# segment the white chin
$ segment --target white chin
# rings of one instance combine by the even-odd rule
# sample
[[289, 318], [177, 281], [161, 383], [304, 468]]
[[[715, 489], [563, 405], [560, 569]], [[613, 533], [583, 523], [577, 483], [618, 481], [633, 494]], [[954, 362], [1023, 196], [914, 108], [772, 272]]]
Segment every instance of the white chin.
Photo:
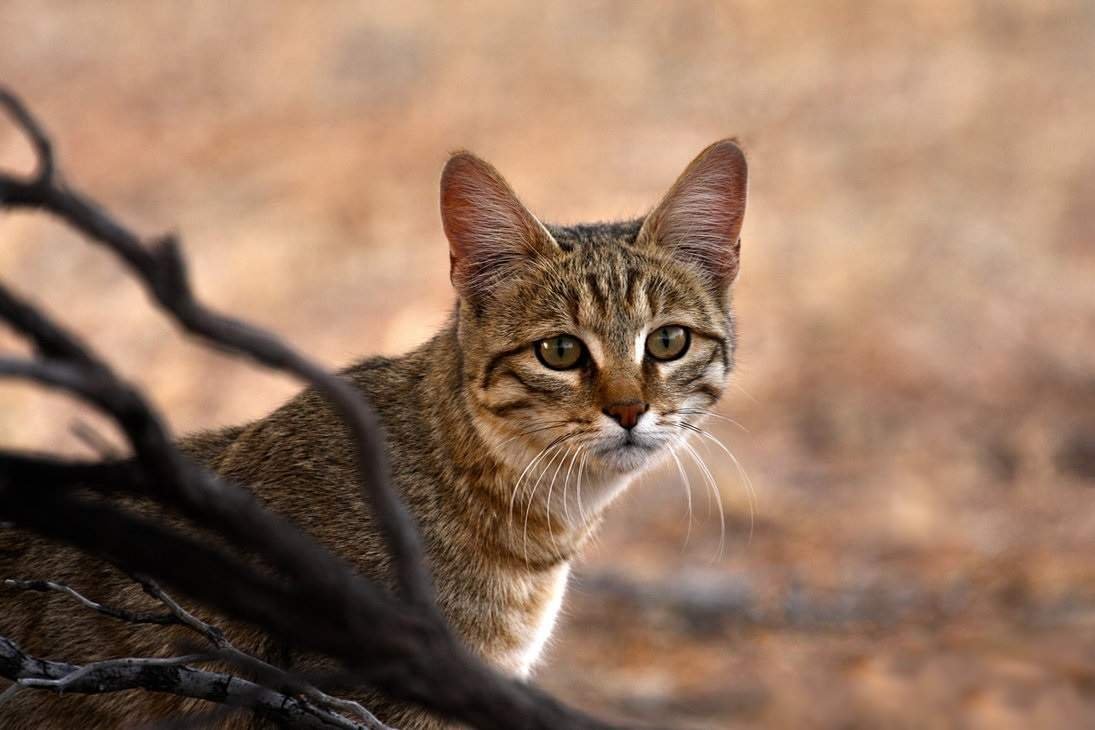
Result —
[[598, 455], [600, 462], [608, 469], [621, 473], [634, 472], [652, 463], [656, 457], [658, 449], [651, 447], [632, 444], [625, 444], [601, 451]]

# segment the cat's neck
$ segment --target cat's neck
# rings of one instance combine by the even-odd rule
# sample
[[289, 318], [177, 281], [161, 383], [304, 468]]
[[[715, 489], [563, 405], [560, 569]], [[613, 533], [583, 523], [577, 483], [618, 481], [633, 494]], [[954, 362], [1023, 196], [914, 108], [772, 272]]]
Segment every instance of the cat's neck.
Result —
[[426, 372], [418, 387], [424, 416], [431, 425], [437, 451], [446, 462], [444, 483], [439, 486], [468, 531], [500, 558], [534, 570], [547, 569], [571, 560], [598, 527], [607, 504], [628, 483], [624, 476], [596, 472], [573, 451], [559, 451], [550, 454], [529, 449], [477, 417], [470, 402], [455, 322], [451, 323], [413, 355]]

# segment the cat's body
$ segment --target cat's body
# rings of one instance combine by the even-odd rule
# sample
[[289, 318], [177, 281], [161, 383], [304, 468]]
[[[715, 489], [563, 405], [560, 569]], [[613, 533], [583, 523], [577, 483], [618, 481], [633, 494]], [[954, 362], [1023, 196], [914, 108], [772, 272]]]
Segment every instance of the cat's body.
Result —
[[[641, 467], [665, 454], [718, 397], [732, 366], [733, 325], [727, 289], [737, 270], [737, 239], [744, 207], [744, 159], [732, 143], [719, 143], [697, 158], [657, 210], [645, 219], [627, 223], [547, 229], [530, 216], [489, 165], [463, 154], [452, 158], [442, 181], [442, 209], [460, 303], [444, 330], [422, 346], [400, 358], [367, 360], [343, 372], [375, 405], [385, 430], [393, 481], [419, 523], [443, 613], [471, 649], [504, 672], [526, 677], [542, 651], [561, 605], [571, 561], [601, 519], [604, 509]], [[373, 579], [387, 580], [385, 549], [358, 487], [353, 451], [343, 427], [320, 396], [308, 389], [265, 418], [248, 425], [190, 437], [182, 446], [198, 460], [250, 489]], [[133, 627], [94, 614], [64, 595], [0, 593], [0, 632], [36, 655], [79, 662], [113, 656], [169, 654], [181, 634], [158, 627]], [[0, 727], [110, 727], [196, 709], [200, 703], [154, 694], [62, 697], [24, 689], [0, 710]], [[0, 533], [0, 576], [60, 580], [106, 603], [150, 607], [137, 588], [110, 568], [51, 544]], [[236, 646], [271, 661], [301, 667], [301, 657], [290, 657], [251, 628], [228, 625]], [[419, 712], [365, 697], [386, 721], [407, 729], [439, 726]]]
[[[527, 674], [552, 623], [564, 585], [568, 559], [577, 547], [577, 537], [563, 556], [549, 554], [541, 516], [534, 512], [530, 519], [530, 558], [528, 564], [507, 519], [508, 488], [518, 476], [490, 457], [490, 451], [474, 431], [459, 397], [462, 375], [450, 328], [400, 359], [370, 359], [344, 372], [376, 404], [387, 436], [394, 482], [415, 515], [445, 515], [444, 519], [418, 519], [442, 609], [461, 636], [477, 653], [510, 673]], [[353, 448], [322, 398], [309, 390], [243, 431], [211, 463], [221, 474], [248, 484], [274, 508], [288, 516], [371, 577], [385, 580], [386, 551], [358, 490]], [[275, 442], [277, 449], [263, 448]]]

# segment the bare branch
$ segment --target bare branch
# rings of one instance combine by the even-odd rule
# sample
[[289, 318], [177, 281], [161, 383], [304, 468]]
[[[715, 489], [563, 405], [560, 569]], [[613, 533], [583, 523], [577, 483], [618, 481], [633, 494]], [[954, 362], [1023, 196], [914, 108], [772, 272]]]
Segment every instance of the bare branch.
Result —
[[169, 625], [179, 623], [178, 619], [170, 613], [138, 613], [105, 605], [90, 599], [68, 586], [64, 584], [46, 580], [28, 580], [6, 579], [2, 582], [8, 587], [21, 590], [44, 592], [51, 591], [67, 594], [83, 605], [101, 614], [131, 623], [140, 624], [148, 624]]
[[304, 697], [317, 706], [325, 708], [333, 712], [354, 715], [371, 728], [378, 730], [391, 730], [360, 703], [336, 697], [326, 693], [303, 679], [228, 645], [208, 656], [222, 660], [253, 677], [258, 684], [297, 696]]
[[7, 700], [19, 687], [70, 693], [99, 694], [139, 688], [252, 709], [260, 714], [303, 728], [354, 730], [382, 730], [383, 727], [355, 722], [301, 699], [272, 690], [232, 675], [195, 669], [186, 664], [209, 660], [209, 656], [193, 655], [165, 658], [124, 658], [91, 663], [82, 666], [45, 660], [25, 654], [14, 642], [0, 636], [0, 673], [15, 680], [16, 684], [6, 690], [0, 700]]
[[[23, 130], [30, 140], [34, 149], [38, 166], [33, 184], [44, 186], [52, 182], [54, 174], [54, 162], [52, 148], [49, 138], [42, 127], [19, 99], [4, 89], [0, 87], [0, 108], [4, 109], [8, 114]], [[0, 193], [4, 190], [0, 186]]]
[[[168, 613], [139, 613], [111, 607], [92, 600], [64, 584], [41, 580], [4, 580], [4, 585], [15, 589], [42, 592], [52, 591], [69, 595], [83, 605], [101, 614], [130, 623], [141, 624], [181, 625], [192, 629], [212, 644], [219, 651], [175, 660], [179, 663], [214, 658], [230, 663], [259, 677], [261, 686], [283, 689], [293, 695], [305, 697], [315, 705], [337, 713], [349, 713], [355, 715], [368, 727], [377, 730], [391, 730], [359, 703], [334, 697], [276, 667], [236, 649], [225, 637], [220, 629], [198, 618], [179, 604], [153, 581], [143, 576], [133, 576], [146, 592], [167, 607]], [[100, 662], [58, 679], [21, 680], [21, 686], [51, 689], [62, 691], [69, 689], [79, 679], [90, 673], [100, 674], [116, 666], [108, 662]], [[138, 661], [141, 666], [153, 666], [153, 660], [121, 660], [125, 662]]]
[[261, 685], [282, 687], [307, 698], [318, 706], [336, 711], [354, 714], [369, 726], [382, 730], [390, 730], [360, 703], [331, 696], [315, 687], [276, 667], [255, 657], [240, 651], [228, 641], [220, 629], [196, 617], [179, 604], [153, 581], [143, 576], [134, 576], [148, 594], [163, 603], [180, 624], [187, 626], [204, 637], [219, 650], [215, 655], [242, 669], [248, 669], [254, 675], [267, 678]]
[[166, 658], [124, 658], [94, 662], [74, 669], [63, 676], [55, 678], [25, 677], [19, 679], [19, 683], [26, 687], [50, 689], [60, 694], [66, 691], [90, 691], [103, 692], [104, 680], [112, 680], [117, 677], [138, 673], [147, 668], [175, 667], [207, 660], [206, 656], [198, 654]]
[[83, 420], [77, 419], [70, 424], [69, 432], [89, 449], [103, 459], [110, 460], [118, 460], [122, 458], [122, 454], [104, 436]]
[[[35, 145], [39, 158], [39, 176], [30, 183], [0, 174], [0, 203], [14, 208], [37, 207], [57, 216], [126, 261], [154, 300], [187, 331], [229, 351], [246, 355], [262, 365], [290, 373], [312, 385], [329, 400], [350, 431], [355, 442], [362, 489], [378, 517], [377, 521], [391, 553], [398, 584], [406, 597], [423, 608], [432, 606], [433, 591], [417, 530], [411, 517], [389, 483], [389, 469], [376, 414], [358, 391], [345, 381], [297, 353], [269, 333], [206, 308], [193, 297], [178, 241], [169, 235], [149, 247], [94, 202], [74, 190], [52, 185], [53, 160], [50, 146], [40, 124], [14, 96], [0, 88], [0, 107], [5, 107]], [[46, 355], [71, 354], [42, 350]], [[24, 318], [34, 315], [23, 312]]]
[[142, 587], [147, 594], [163, 603], [178, 624], [183, 625], [200, 634], [215, 647], [219, 649], [232, 647], [221, 630], [198, 618], [184, 608], [173, 599], [152, 580], [142, 575], [132, 576]]

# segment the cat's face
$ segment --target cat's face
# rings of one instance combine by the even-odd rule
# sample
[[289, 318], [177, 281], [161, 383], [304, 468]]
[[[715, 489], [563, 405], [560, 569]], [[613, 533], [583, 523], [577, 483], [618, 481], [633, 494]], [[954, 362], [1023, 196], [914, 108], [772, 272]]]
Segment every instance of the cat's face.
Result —
[[735, 145], [725, 141], [709, 148], [686, 170], [657, 209], [642, 221], [565, 228], [542, 226], [518, 201], [493, 168], [467, 154], [454, 157], [443, 176], [442, 209], [453, 258], [453, 281], [461, 295], [460, 337], [469, 406], [495, 447], [520, 470], [535, 458], [552, 460], [560, 469], [579, 460], [587, 470], [621, 474], [632, 472], [663, 457], [688, 435], [720, 396], [732, 368], [734, 333], [728, 288], [738, 268], [738, 242], [745, 195], [745, 160]]

